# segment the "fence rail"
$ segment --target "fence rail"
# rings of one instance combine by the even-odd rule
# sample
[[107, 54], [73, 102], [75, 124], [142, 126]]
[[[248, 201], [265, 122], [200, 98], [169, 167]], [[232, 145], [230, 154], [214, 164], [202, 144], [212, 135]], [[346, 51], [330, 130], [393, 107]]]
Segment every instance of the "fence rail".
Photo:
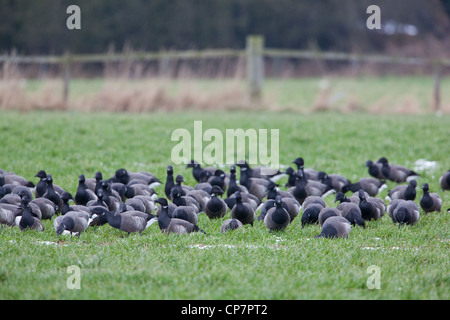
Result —
[[64, 71], [64, 100], [68, 100], [71, 64], [76, 63], [101, 63], [131, 61], [191, 60], [196, 59], [233, 58], [245, 58], [247, 65], [247, 78], [250, 98], [254, 101], [259, 101], [261, 95], [264, 76], [264, 58], [281, 58], [357, 62], [370, 62], [392, 64], [403, 64], [419, 66], [432, 66], [433, 87], [432, 92], [433, 101], [432, 108], [434, 112], [440, 110], [440, 85], [443, 67], [450, 67], [450, 59], [440, 59], [381, 55], [359, 54], [340, 52], [331, 52], [264, 48], [264, 37], [252, 35], [247, 38], [245, 50], [221, 49], [174, 51], [140, 52], [93, 54], [75, 54], [67, 53], [61, 56], [50, 55], [46, 56], [34, 56], [0, 55], [0, 63], [35, 64], [50, 64], [61, 65]]

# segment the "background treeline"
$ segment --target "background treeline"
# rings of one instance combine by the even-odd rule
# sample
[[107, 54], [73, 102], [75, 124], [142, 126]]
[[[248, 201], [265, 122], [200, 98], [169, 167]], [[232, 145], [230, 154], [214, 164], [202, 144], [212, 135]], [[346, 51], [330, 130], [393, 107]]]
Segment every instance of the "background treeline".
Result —
[[[450, 0], [388, 0], [384, 1], [368, 0], [163, 0], [43, 0], [37, 1], [21, 0], [0, 0], [0, 54], [16, 49], [19, 54], [60, 54], [67, 50], [76, 53], [86, 53], [105, 52], [111, 49], [119, 51], [127, 47], [138, 50], [225, 48], [244, 48], [247, 34], [264, 34], [267, 47], [302, 49], [315, 49], [358, 52], [384, 52], [393, 48], [412, 47], [422, 48], [417, 54], [427, 54], [427, 49], [436, 53], [436, 44], [443, 45], [440, 49], [445, 52], [450, 32]], [[413, 25], [419, 30], [416, 36], [395, 32], [391, 35], [366, 29], [367, 7], [372, 4], [380, 5], [382, 12], [382, 24], [393, 20], [396, 24]], [[67, 7], [72, 4], [80, 5], [82, 30], [69, 31], [66, 27]]]

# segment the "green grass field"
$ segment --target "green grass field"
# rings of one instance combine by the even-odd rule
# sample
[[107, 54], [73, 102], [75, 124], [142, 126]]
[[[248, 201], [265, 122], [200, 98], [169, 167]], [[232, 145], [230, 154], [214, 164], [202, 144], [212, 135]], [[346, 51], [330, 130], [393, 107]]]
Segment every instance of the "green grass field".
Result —
[[[302, 229], [299, 217], [283, 232], [269, 233], [261, 222], [229, 234], [221, 234], [219, 229], [223, 220], [211, 221], [202, 213], [199, 217], [199, 225], [208, 235], [168, 236], [161, 233], [156, 223], [141, 234], [128, 236], [108, 225], [87, 229], [80, 238], [63, 236], [58, 239], [50, 221], [44, 221], [45, 231], [41, 233], [4, 227], [0, 231], [0, 299], [444, 299], [450, 299], [449, 251], [450, 247], [450, 216], [446, 211], [450, 206], [450, 192], [443, 193], [438, 186], [439, 175], [450, 168], [450, 116], [405, 116], [325, 113], [305, 115], [294, 113], [230, 112], [207, 112], [134, 114], [39, 112], [23, 113], [0, 111], [0, 168], [14, 172], [37, 182], [33, 177], [40, 168], [53, 175], [54, 183], [75, 193], [79, 173], [91, 178], [98, 169], [107, 177], [113, 175], [116, 169], [123, 167], [131, 171], [147, 170], [153, 172], [165, 182], [165, 169], [171, 162], [171, 150], [176, 143], [169, 139], [175, 128], [193, 129], [193, 120], [202, 120], [204, 129], [266, 128], [280, 130], [280, 163], [286, 165], [300, 155], [305, 159], [306, 166], [344, 175], [353, 181], [368, 175], [365, 161], [385, 156], [393, 163], [413, 167], [416, 160], [423, 159], [437, 162], [437, 168], [420, 171], [419, 186], [428, 181], [432, 192], [438, 192], [444, 200], [442, 213], [422, 214], [417, 225], [398, 228], [386, 214], [381, 220], [369, 222], [367, 229], [353, 228], [348, 239], [313, 239], [320, 231], [319, 225], [311, 225]], [[81, 267], [81, 290], [72, 290], [67, 287], [67, 268], [72, 265]], [[381, 289], [370, 290], [367, 285], [369, 266], [379, 266], [381, 273]], [[187, 184], [195, 184], [191, 171], [181, 166], [174, 166], [175, 173], [184, 175]], [[326, 199], [328, 206], [335, 206], [332, 196]], [[378, 195], [384, 199], [387, 190]], [[423, 192], [418, 188], [418, 201]], [[163, 195], [163, 187], [156, 189]]]

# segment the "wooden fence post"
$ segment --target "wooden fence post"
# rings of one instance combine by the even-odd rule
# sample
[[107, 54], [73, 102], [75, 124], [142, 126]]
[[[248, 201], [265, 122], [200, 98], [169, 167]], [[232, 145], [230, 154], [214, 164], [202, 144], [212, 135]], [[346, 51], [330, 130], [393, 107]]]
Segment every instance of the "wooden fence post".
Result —
[[441, 71], [440, 73], [441, 66], [439, 62], [435, 62], [433, 66], [433, 71], [434, 87], [433, 94], [432, 111], [437, 112], [441, 111], [441, 100], [440, 89]]
[[68, 101], [69, 93], [70, 77], [71, 61], [71, 57], [69, 52], [66, 52], [63, 61], [64, 74], [63, 99], [65, 104], [67, 105]]
[[262, 91], [262, 87], [264, 76], [264, 59], [263, 55], [264, 51], [264, 37], [257, 35], [251, 35], [247, 37], [246, 45], [247, 71], [247, 80], [248, 82], [250, 99], [252, 103], [257, 103], [261, 101]]

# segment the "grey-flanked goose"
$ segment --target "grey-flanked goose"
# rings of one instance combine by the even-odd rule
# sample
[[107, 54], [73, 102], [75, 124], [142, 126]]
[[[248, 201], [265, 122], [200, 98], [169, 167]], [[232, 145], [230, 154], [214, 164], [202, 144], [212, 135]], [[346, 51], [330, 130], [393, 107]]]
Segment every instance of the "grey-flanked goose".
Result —
[[450, 190], [450, 170], [447, 170], [439, 179], [439, 183], [443, 191], [448, 190]]
[[220, 230], [221, 230], [221, 233], [224, 233], [244, 227], [243, 226], [243, 224], [237, 219], [228, 219], [223, 222], [223, 223]]
[[269, 209], [266, 214], [264, 220], [264, 224], [269, 231], [278, 231], [286, 229], [289, 224], [290, 224], [291, 220], [290, 216], [287, 210], [283, 208], [283, 204], [281, 196], [277, 195], [275, 198], [275, 206]]
[[215, 219], [222, 218], [226, 215], [227, 211], [227, 205], [224, 200], [223, 200], [217, 196], [223, 195], [224, 191], [218, 186], [216, 185], [212, 187], [210, 196], [210, 200], [206, 203], [205, 208], [205, 212], [207, 216], [211, 219]]
[[423, 190], [423, 194], [420, 200], [420, 206], [424, 211], [425, 213], [434, 212], [441, 212], [442, 200], [438, 194], [436, 193], [430, 193], [429, 191], [429, 187], [428, 183], [424, 183], [422, 187]]
[[71, 237], [74, 232], [79, 238], [82, 232], [86, 229], [89, 224], [89, 216], [86, 212], [78, 211], [71, 211], [66, 213], [66, 214], [62, 216], [58, 216], [54, 221], [54, 228], [58, 237], [64, 233], [64, 231], [70, 232]]
[[155, 201], [161, 205], [161, 210], [159, 211], [158, 222], [159, 227], [162, 233], [170, 234], [174, 233], [179, 235], [192, 233], [193, 232], [199, 232], [206, 233], [197, 226], [185, 220], [181, 219], [174, 218], [170, 218], [168, 212], [168, 204], [167, 199], [160, 198]]
[[416, 197], [416, 193], [417, 181], [415, 180], [410, 180], [408, 185], [399, 185], [390, 190], [389, 190], [388, 194], [386, 197], [386, 201], [391, 201], [397, 199], [410, 200], [414, 201]]
[[252, 226], [255, 219], [255, 213], [251, 205], [242, 201], [241, 192], [237, 191], [235, 194], [236, 203], [231, 211], [231, 217], [235, 219], [238, 219], [243, 225], [248, 224]]
[[322, 227], [321, 233], [314, 238], [347, 238], [351, 231], [351, 226], [348, 220], [341, 216], [334, 216], [327, 219], [324, 223]]
[[22, 216], [19, 223], [19, 229], [22, 231], [29, 229], [32, 230], [44, 231], [44, 228], [40, 220], [32, 215], [31, 212], [31, 208], [29, 204], [30, 200], [26, 197], [22, 197], [22, 202], [20, 207], [22, 214]]

